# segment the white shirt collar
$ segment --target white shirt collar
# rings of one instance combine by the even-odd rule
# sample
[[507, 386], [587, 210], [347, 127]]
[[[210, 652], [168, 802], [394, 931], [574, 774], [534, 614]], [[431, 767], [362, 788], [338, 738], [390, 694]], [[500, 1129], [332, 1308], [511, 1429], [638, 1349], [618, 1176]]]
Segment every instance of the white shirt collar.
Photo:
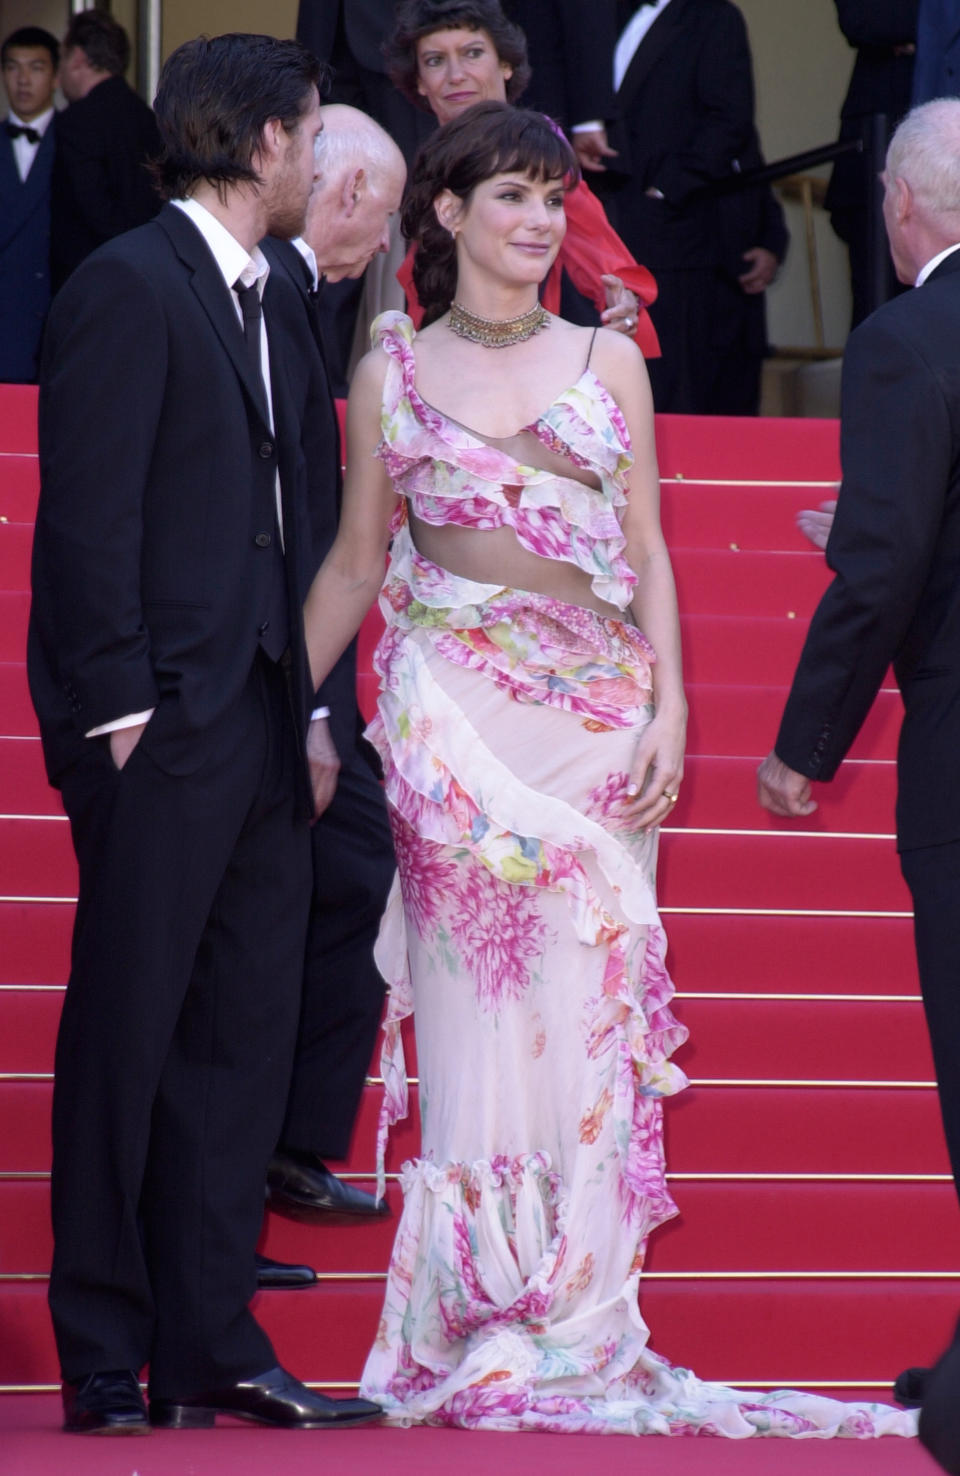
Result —
[[311, 273], [313, 288], [317, 289], [319, 285], [319, 270], [316, 255], [313, 249], [303, 237], [298, 236], [293, 238], [291, 243], [306, 263]]
[[921, 286], [944, 260], [960, 248], [960, 241], [945, 248], [924, 265], [918, 274], [915, 284], [916, 288]]
[[213, 256], [227, 286], [232, 289], [238, 280], [246, 287], [258, 283], [261, 296], [269, 271], [269, 264], [257, 245], [250, 254], [207, 208], [193, 198], [175, 200], [171, 202], [191, 219], [203, 237]]
[[11, 108], [8, 115], [8, 122], [18, 126], [31, 128], [43, 136], [53, 119], [56, 109], [52, 106], [29, 123], [22, 119]]
[[638, 10], [626, 25], [621, 33], [616, 45], [613, 62], [614, 74], [614, 90], [618, 91], [640, 44], [655, 21], [666, 7], [670, 0], [657, 0], [656, 4], [645, 5]]

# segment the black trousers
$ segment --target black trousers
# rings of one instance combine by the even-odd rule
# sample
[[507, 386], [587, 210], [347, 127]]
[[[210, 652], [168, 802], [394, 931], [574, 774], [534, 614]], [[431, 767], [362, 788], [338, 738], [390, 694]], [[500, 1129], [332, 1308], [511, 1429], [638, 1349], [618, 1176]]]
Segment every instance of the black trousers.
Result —
[[373, 960], [373, 946], [396, 866], [383, 790], [360, 751], [340, 771], [335, 798], [312, 830], [313, 892], [306, 953], [300, 1023], [291, 1089], [281, 1141], [282, 1148], [316, 1152], [321, 1158], [346, 1159], [381, 1015], [385, 986]]
[[[648, 310], [660, 340], [661, 357], [646, 361], [657, 413], [710, 414], [711, 391], [715, 380], [714, 315], [716, 308], [716, 274], [713, 267], [668, 270], [658, 267], [654, 269], [659, 294]], [[645, 260], [640, 250], [638, 259]]]
[[203, 759], [193, 775], [173, 777], [157, 768], [141, 742], [121, 772], [112, 763], [107, 738], [91, 739], [89, 753], [63, 780], [63, 795], [79, 863], [80, 888], [69, 981], [57, 1045], [53, 1117], [52, 1206], [55, 1244], [49, 1299], [64, 1378], [74, 1381], [93, 1371], [150, 1366], [151, 1393], [165, 1398], [196, 1393], [260, 1373], [277, 1362], [269, 1341], [247, 1308], [255, 1287], [253, 1254], [262, 1218], [264, 1173], [282, 1121], [295, 1040], [310, 882], [308, 825], [295, 811], [295, 734], [282, 671], [259, 654], [241, 699], [203, 739]]
[[941, 1111], [954, 1182], [960, 1195], [960, 840], [946, 844], [904, 851], [900, 856], [902, 872], [913, 897], [915, 939], [921, 990], [936, 1070]]

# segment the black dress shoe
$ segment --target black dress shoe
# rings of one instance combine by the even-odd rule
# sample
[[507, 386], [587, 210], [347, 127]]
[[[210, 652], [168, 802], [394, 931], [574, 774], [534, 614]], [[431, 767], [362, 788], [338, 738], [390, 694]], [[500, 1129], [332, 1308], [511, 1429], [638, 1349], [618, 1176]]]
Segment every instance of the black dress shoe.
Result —
[[213, 1427], [217, 1414], [224, 1414], [277, 1426], [308, 1429], [341, 1428], [367, 1423], [380, 1418], [382, 1411], [379, 1406], [363, 1399], [333, 1400], [310, 1390], [281, 1367], [276, 1367], [261, 1375], [225, 1388], [177, 1400], [152, 1398], [150, 1405], [150, 1423], [156, 1427], [174, 1429]]
[[131, 1369], [94, 1373], [75, 1383], [65, 1382], [62, 1387], [64, 1415], [63, 1430], [70, 1433], [111, 1434], [146, 1434], [149, 1428], [147, 1410], [136, 1374]]
[[923, 1403], [919, 1420], [919, 1441], [951, 1476], [960, 1476], [960, 1322], [953, 1341], [935, 1365], [926, 1374]]
[[295, 1217], [333, 1217], [349, 1222], [361, 1218], [380, 1218], [390, 1214], [387, 1202], [338, 1179], [314, 1153], [284, 1151], [276, 1154], [269, 1164], [267, 1174], [267, 1199], [272, 1208]]
[[928, 1382], [932, 1369], [915, 1366], [902, 1371], [897, 1377], [893, 1385], [893, 1397], [904, 1408], [918, 1408], [922, 1406]]
[[258, 1288], [270, 1290], [285, 1289], [298, 1289], [315, 1285], [318, 1279], [316, 1271], [309, 1266], [283, 1263], [257, 1253], [255, 1257]]

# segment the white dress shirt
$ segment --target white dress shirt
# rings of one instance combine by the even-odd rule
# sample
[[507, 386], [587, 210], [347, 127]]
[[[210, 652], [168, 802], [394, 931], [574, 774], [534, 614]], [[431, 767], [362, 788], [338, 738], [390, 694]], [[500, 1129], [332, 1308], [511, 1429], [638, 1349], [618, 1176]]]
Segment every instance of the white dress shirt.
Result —
[[55, 109], [51, 107], [28, 123], [11, 110], [7, 121], [20, 127], [34, 129], [41, 137], [36, 144], [23, 135], [11, 140], [14, 158], [21, 182], [26, 180], [40, 146], [41, 141], [54, 117]]
[[670, 0], [657, 0], [656, 4], [645, 5], [637, 11], [624, 28], [616, 44], [613, 61], [613, 74], [614, 90], [619, 91], [621, 84], [639, 46], [653, 24], [666, 7]]
[[960, 241], [949, 246], [940, 252], [924, 265], [918, 274], [915, 284], [916, 288], [921, 286], [941, 263], [945, 259], [960, 248]]
[[[211, 252], [228, 288], [236, 311], [238, 322], [242, 328], [243, 314], [234, 284], [239, 281], [243, 286], [257, 285], [261, 298], [269, 270], [269, 264], [258, 247], [250, 254], [207, 208], [194, 199], [179, 199], [171, 203], [189, 217], [201, 234]], [[270, 430], [274, 430], [268, 339], [265, 320], [261, 315], [260, 340], [261, 366]], [[84, 736], [93, 737], [146, 723], [156, 709], [152, 709], [127, 715], [89, 730]], [[275, 493], [277, 517], [282, 546], [282, 512], [278, 474]]]

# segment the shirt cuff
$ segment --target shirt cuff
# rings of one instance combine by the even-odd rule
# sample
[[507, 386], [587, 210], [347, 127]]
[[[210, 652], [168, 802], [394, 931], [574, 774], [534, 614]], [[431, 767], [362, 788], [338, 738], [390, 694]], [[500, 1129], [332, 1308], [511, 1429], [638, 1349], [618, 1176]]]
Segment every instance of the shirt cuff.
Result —
[[575, 133], [591, 131], [599, 131], [604, 130], [606, 126], [603, 120], [598, 119], [579, 123], [571, 126], [570, 132]]
[[310, 717], [311, 721], [322, 719], [329, 719], [331, 715], [329, 706], [319, 706], [312, 711]]
[[144, 711], [126, 716], [96, 727], [86, 732], [85, 737], [90, 738], [107, 734], [124, 729], [147, 723], [154, 713], [155, 707]]

